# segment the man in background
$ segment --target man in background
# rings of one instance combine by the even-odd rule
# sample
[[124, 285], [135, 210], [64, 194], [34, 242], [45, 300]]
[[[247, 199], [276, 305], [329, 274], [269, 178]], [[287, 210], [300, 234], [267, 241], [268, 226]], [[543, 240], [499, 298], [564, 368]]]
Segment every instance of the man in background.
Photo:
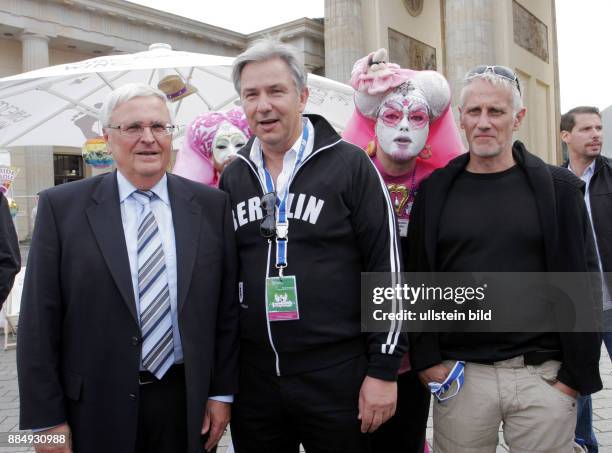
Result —
[[[612, 361], [612, 298], [610, 290], [612, 286], [612, 162], [602, 155], [603, 130], [600, 112], [596, 107], [580, 106], [570, 110], [561, 117], [560, 128], [561, 138], [567, 146], [569, 159], [563, 164], [585, 183], [584, 198], [595, 238], [599, 268], [602, 273], [603, 315], [603, 340]], [[592, 404], [590, 395], [581, 395], [578, 400], [578, 417], [576, 431], [576, 439], [582, 439], [590, 452], [598, 452], [597, 441], [592, 426]]]

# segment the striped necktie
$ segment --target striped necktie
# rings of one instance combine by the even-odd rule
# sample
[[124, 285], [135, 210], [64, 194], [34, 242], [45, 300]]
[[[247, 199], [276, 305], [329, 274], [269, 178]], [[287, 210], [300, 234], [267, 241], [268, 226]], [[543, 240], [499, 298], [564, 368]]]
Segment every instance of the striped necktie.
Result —
[[138, 276], [138, 285], [142, 342], [141, 360], [144, 368], [160, 379], [173, 364], [173, 338], [169, 288], [163, 248], [158, 225], [150, 206], [154, 192], [136, 190], [131, 194], [142, 206], [139, 219], [137, 246]]

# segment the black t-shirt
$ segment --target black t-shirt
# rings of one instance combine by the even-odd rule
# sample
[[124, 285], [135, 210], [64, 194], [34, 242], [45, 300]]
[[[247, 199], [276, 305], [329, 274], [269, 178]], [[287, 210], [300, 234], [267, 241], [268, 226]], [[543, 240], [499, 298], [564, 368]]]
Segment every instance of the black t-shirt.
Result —
[[[517, 165], [501, 172], [481, 174], [465, 171], [456, 179], [447, 196], [441, 215], [438, 233], [436, 268], [442, 272], [542, 272], [546, 270], [543, 237], [535, 198], [526, 176]], [[554, 333], [456, 333], [440, 334], [440, 346], [444, 358], [480, 362], [504, 360], [524, 353], [545, 350], [556, 350], [560, 348], [558, 334]], [[510, 315], [523, 312], [520, 297], [510, 299], [514, 301], [511, 306], [504, 307]], [[541, 316], [546, 316], [545, 307], [538, 309], [532, 306], [531, 313], [536, 323]]]
[[526, 177], [517, 165], [499, 173], [472, 173], [465, 171], [456, 179], [446, 199], [440, 218], [437, 247], [437, 263], [436, 268], [443, 272], [545, 272], [543, 241], [535, 197]]

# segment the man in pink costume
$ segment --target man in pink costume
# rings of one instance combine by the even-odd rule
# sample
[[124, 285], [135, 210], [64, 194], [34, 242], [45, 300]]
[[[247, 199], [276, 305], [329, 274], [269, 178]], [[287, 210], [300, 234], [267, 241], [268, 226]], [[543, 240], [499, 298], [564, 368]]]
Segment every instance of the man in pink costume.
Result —
[[217, 187], [219, 176], [224, 167], [234, 159], [237, 152], [247, 141], [251, 134], [245, 115], [241, 108], [235, 108], [225, 112], [208, 112], [201, 114], [192, 121], [187, 127], [183, 144], [177, 155], [175, 164], [173, 168], [173, 173], [210, 186]]
[[[444, 77], [435, 71], [416, 71], [400, 68], [397, 64], [387, 63], [387, 50], [380, 49], [356, 62], [352, 73], [351, 84], [356, 91], [355, 98], [356, 109], [343, 134], [343, 138], [365, 149], [369, 154], [386, 183], [392, 199], [398, 221], [404, 258], [409, 252], [406, 239], [411, 210], [420, 182], [427, 177], [437, 168], [444, 166], [451, 159], [464, 151], [459, 134], [450, 110], [450, 89]], [[388, 452], [419, 453], [425, 450], [425, 431], [431, 393], [419, 382], [416, 372], [412, 372], [406, 355], [398, 380], [398, 401], [396, 414], [373, 435], [373, 452]]]

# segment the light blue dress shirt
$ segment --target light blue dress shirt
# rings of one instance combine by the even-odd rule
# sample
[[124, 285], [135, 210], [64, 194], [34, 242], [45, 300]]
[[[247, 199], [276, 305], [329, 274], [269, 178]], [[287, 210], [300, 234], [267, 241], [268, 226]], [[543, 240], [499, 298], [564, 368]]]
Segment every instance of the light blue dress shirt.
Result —
[[[172, 213], [167, 185], [167, 177], [165, 173], [160, 181], [150, 189], [156, 195], [151, 199], [150, 207], [158, 224], [165, 258], [170, 296], [174, 351], [174, 364], [183, 363], [183, 353], [177, 314], [177, 276], [176, 247]], [[130, 183], [121, 172], [117, 170], [117, 177], [121, 215], [130, 266], [130, 271], [138, 317], [140, 320], [140, 304], [138, 290], [137, 235], [139, 223], [138, 214], [142, 206], [131, 195], [137, 188]], [[210, 398], [215, 400], [229, 403], [233, 402], [233, 395], [210, 396]]]
[[[151, 210], [157, 222], [164, 252], [170, 297], [174, 351], [174, 364], [183, 363], [183, 354], [177, 315], [177, 279], [176, 248], [172, 214], [167, 187], [167, 177], [165, 174], [151, 190], [156, 195], [151, 199], [150, 206]], [[140, 304], [138, 288], [138, 274], [137, 236], [140, 219], [138, 217], [142, 205], [130, 195], [137, 189], [117, 170], [117, 177], [121, 215], [129, 261], [132, 284], [138, 317], [140, 320]], [[141, 371], [145, 369], [141, 365]]]

